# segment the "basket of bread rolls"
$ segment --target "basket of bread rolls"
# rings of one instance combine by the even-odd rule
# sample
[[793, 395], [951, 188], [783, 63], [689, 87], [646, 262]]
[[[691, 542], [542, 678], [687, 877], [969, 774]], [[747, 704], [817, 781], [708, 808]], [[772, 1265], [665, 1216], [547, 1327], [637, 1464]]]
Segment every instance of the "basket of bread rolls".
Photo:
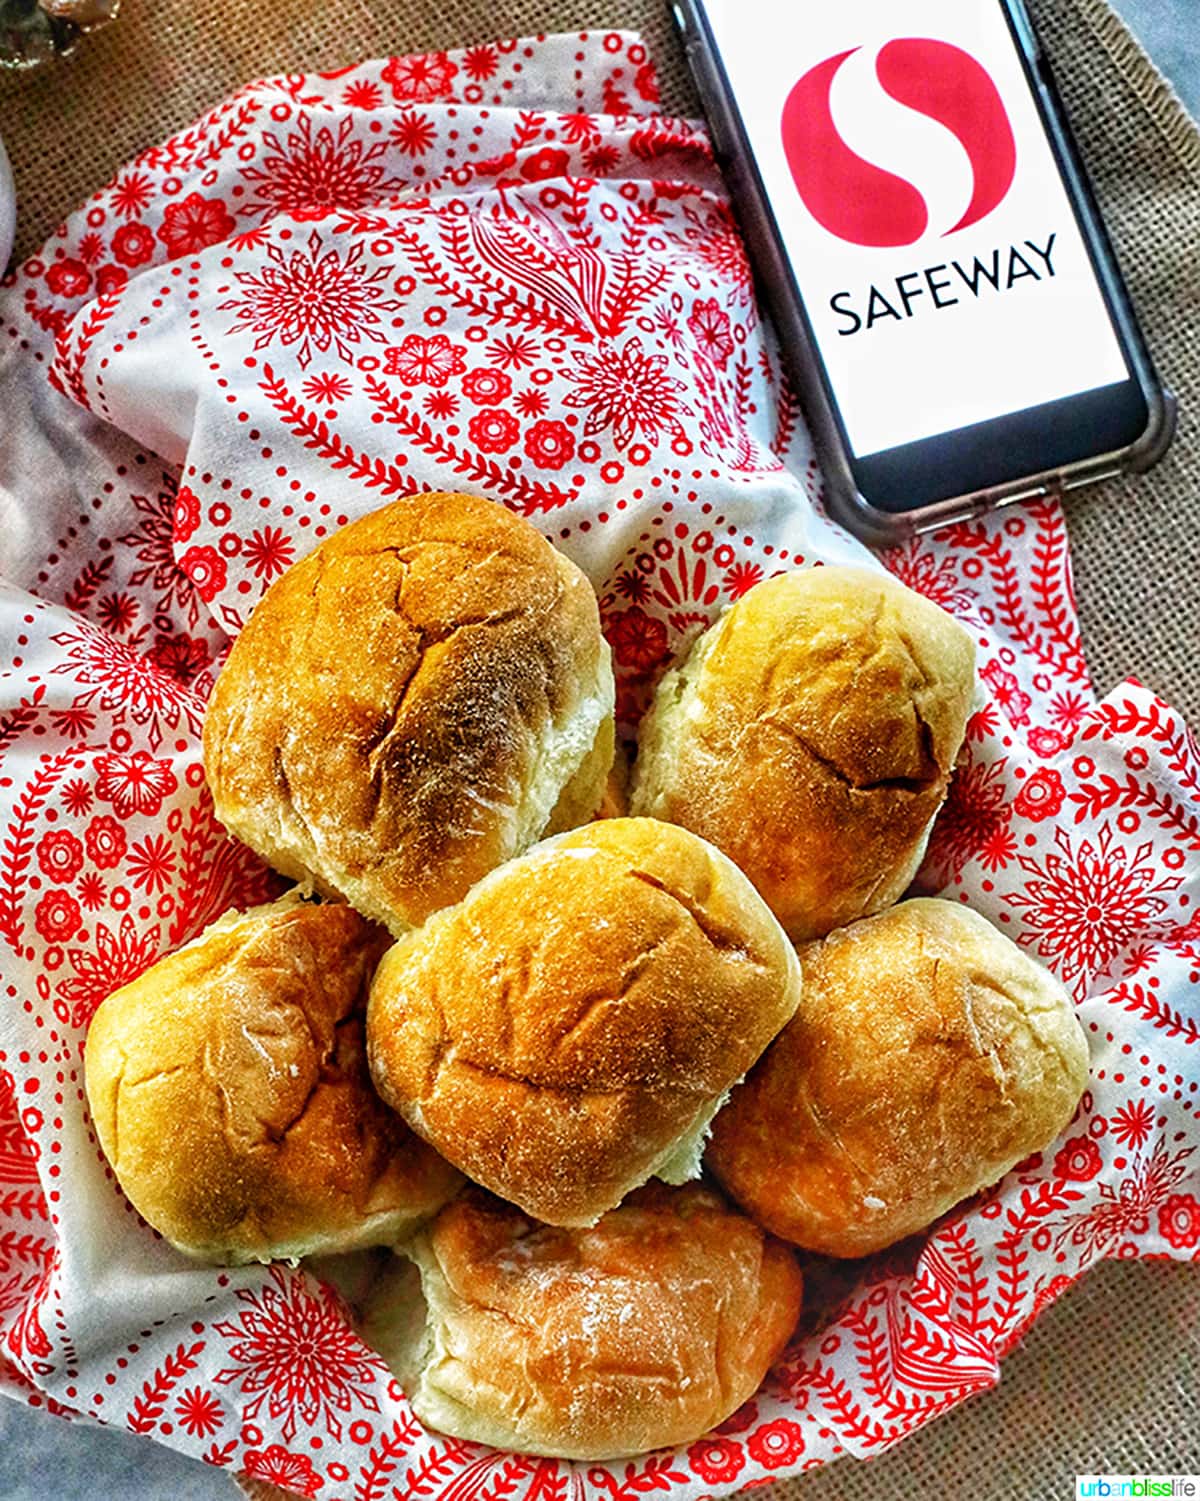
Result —
[[964, 903], [907, 895], [953, 775], [976, 689], [973, 639], [949, 614], [880, 571], [838, 565], [779, 572], [740, 595], [661, 680], [634, 744], [617, 745], [611, 658], [588, 579], [526, 521], [483, 498], [432, 492], [393, 502], [334, 532], [272, 583], [232, 647], [205, 711], [204, 769], [219, 821], [281, 877], [276, 901], [227, 914], [103, 1000], [86, 1036], [86, 1092], [97, 1141], [127, 1202], [184, 1259], [226, 1266], [357, 1257], [351, 1314], [362, 1343], [386, 1365], [419, 1422], [441, 1437], [524, 1455], [599, 1463], [701, 1443], [769, 1382], [798, 1330], [819, 1329], [830, 1268], [889, 1255], [1063, 1134], [1088, 1082], [1088, 1047], [1066, 990], [1048, 971]]

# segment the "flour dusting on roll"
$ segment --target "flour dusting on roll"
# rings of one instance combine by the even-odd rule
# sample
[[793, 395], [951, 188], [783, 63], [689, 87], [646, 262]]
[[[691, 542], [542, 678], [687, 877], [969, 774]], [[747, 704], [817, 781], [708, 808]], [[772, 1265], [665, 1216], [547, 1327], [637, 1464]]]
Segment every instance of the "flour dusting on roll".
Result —
[[364, 1335], [391, 1367], [420, 1420], [443, 1433], [517, 1452], [586, 1460], [609, 1459], [691, 1442], [720, 1423], [753, 1394], [790, 1337], [800, 1313], [803, 1279], [790, 1251], [699, 1184], [673, 1189], [656, 1183], [638, 1191], [590, 1229], [547, 1228], [476, 1189], [466, 1193], [401, 1249], [404, 1257], [375, 1286], [367, 1310]]
[[897, 902], [915, 874], [964, 737], [974, 686], [974, 647], [970, 635], [944, 611], [884, 573], [849, 567], [821, 567], [779, 575], [754, 586], [696, 643], [683, 663], [663, 679], [640, 733], [630, 811], [682, 824], [715, 844], [743, 868], [794, 940], [808, 940]]
[[715, 1110], [796, 1009], [800, 970], [790, 943], [750, 883], [724, 855], [687, 831], [652, 820], [616, 818], [549, 839], [485, 879], [463, 900], [396, 944], [383, 958], [371, 988], [367, 1046], [377, 1090], [420, 1134], [470, 1177], [541, 1220], [558, 1225], [587, 1225], [653, 1174], [677, 1181], [698, 1174], [702, 1143]]
[[1059, 1136], [1071, 1118], [1088, 1078], [1088, 1045], [1068, 994], [1057, 980], [981, 916], [956, 902], [917, 898], [800, 949], [804, 980], [798, 1012], [715, 1121], [707, 1161], [729, 1193], [766, 1228], [807, 1249], [845, 1258], [866, 1255], [916, 1232]]
[[342, 897], [398, 935], [459, 898], [483, 875], [545, 835], [587, 821], [600, 804], [613, 754], [613, 677], [594, 594], [585, 576], [530, 525], [495, 503], [467, 495], [428, 493], [401, 500], [344, 527], [273, 583], [236, 641], [210, 700], [204, 727], [205, 767], [217, 814], [228, 829], [285, 874]]
[[228, 916], [102, 1002], [87, 1035], [85, 1063], [88, 1102], [99, 1142], [125, 1193], [146, 1220], [182, 1252], [211, 1262], [236, 1263], [298, 1257], [393, 1243], [442, 1206], [461, 1184], [461, 1177], [377, 1099], [366, 1068], [363, 1018], [368, 982], [388, 936], [346, 906], [304, 903], [293, 898]]

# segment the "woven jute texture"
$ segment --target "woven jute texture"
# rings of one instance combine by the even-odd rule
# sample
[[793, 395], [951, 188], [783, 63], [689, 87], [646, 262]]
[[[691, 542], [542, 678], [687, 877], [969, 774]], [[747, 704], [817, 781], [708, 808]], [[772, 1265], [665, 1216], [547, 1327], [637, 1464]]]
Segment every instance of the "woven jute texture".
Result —
[[[1200, 139], [1184, 111], [1104, 0], [1033, 0], [1033, 8], [1159, 369], [1180, 400], [1180, 428], [1170, 455], [1149, 475], [1071, 499], [1070, 516], [1080, 613], [1095, 682], [1102, 691], [1128, 674], [1137, 675], [1200, 722], [1200, 666], [1193, 646], [1200, 584]], [[46, 72], [0, 83], [0, 130], [12, 159], [19, 197], [18, 254], [33, 250], [71, 208], [130, 158], [253, 77], [340, 65], [363, 57], [469, 43], [497, 36], [614, 26], [641, 29], [659, 62], [666, 108], [692, 114], [697, 103], [658, 0], [511, 0], [501, 9], [481, 0], [127, 0], [120, 21], [87, 41], [75, 58]], [[761, 1489], [764, 1501], [906, 1501], [917, 1496], [1034, 1498], [1055, 1501], [1072, 1496], [1075, 1472], [1200, 1472], [1200, 1280], [1187, 1268], [1157, 1265], [1101, 1267], [1062, 1298], [1006, 1363], [999, 1389], [971, 1400], [897, 1449], [867, 1465], [844, 1461], [826, 1471]]]

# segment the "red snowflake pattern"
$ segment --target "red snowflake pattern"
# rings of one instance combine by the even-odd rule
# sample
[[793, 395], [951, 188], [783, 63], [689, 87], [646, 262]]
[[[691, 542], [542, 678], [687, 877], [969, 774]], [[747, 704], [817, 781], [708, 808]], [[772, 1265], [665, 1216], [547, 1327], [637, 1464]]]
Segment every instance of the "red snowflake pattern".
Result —
[[1193, 1146], [1172, 1153], [1159, 1136], [1148, 1155], [1138, 1160], [1130, 1174], [1115, 1181], [1096, 1180], [1094, 1201], [1081, 1211], [1069, 1214], [1060, 1221], [1051, 1243], [1057, 1251], [1069, 1245], [1075, 1250], [1081, 1269], [1099, 1257], [1111, 1254], [1133, 1237], [1146, 1235], [1155, 1216], [1171, 1202], [1173, 1192], [1188, 1173], [1188, 1160], [1196, 1152]]
[[377, 84], [367, 79], [358, 79], [347, 85], [342, 93], [342, 100], [349, 107], [361, 110], [375, 110], [383, 103], [383, 92]]
[[[488, 347], [488, 358], [502, 370], [532, 367], [537, 361], [537, 346], [535, 341], [525, 335], [517, 334], [506, 334], [492, 342]], [[474, 400], [480, 400], [468, 388], [467, 393]]]
[[147, 836], [141, 843], [132, 844], [127, 864], [128, 875], [135, 888], [144, 890], [151, 894], [165, 891], [171, 884], [176, 872], [176, 856], [173, 846], [165, 834]]
[[354, 1336], [334, 1295], [324, 1286], [316, 1296], [308, 1291], [302, 1277], [271, 1267], [271, 1284], [258, 1291], [240, 1290], [236, 1296], [245, 1306], [237, 1319], [217, 1323], [214, 1328], [229, 1341], [228, 1356], [231, 1361], [216, 1374], [218, 1384], [236, 1383], [246, 1401], [242, 1412], [252, 1419], [265, 1404], [271, 1420], [282, 1420], [281, 1434], [290, 1442], [300, 1421], [310, 1428], [320, 1420], [329, 1436], [340, 1439], [342, 1426], [339, 1416], [357, 1407], [378, 1411], [378, 1399], [372, 1390], [384, 1369], [381, 1362]]
[[646, 353], [639, 337], [633, 336], [623, 346], [609, 345], [596, 354], [583, 351], [572, 352], [577, 368], [564, 373], [576, 385], [562, 398], [565, 405], [588, 410], [583, 431], [589, 436], [611, 427], [617, 445], [628, 448], [639, 435], [654, 443], [663, 432], [679, 432], [679, 417], [692, 409], [681, 400], [684, 383], [668, 373], [667, 356]]
[[401, 111], [392, 127], [391, 140], [401, 155], [416, 157], [424, 155], [432, 146], [437, 136], [436, 128], [428, 115], [410, 109]]
[[1011, 809], [1007, 804], [1006, 762], [977, 759], [973, 747], [968, 743], [952, 778], [948, 797], [935, 822], [923, 871], [923, 883], [936, 889], [962, 870], [974, 853], [987, 850], [994, 852], [993, 864], [1003, 864], [1016, 855], [1016, 841], [1011, 829]]
[[242, 551], [243, 560], [257, 578], [269, 581], [278, 574], [283, 574], [295, 559], [295, 544], [282, 529], [269, 526], [251, 533]]
[[351, 245], [344, 254], [336, 247], [325, 249], [320, 233], [313, 230], [304, 248], [287, 251], [275, 240], [265, 246], [269, 263], [256, 272], [236, 271], [239, 295], [219, 304], [220, 310], [234, 312], [235, 322], [227, 331], [232, 334], [255, 333], [254, 349], [269, 347], [277, 338], [283, 349], [295, 348], [298, 364], [306, 370], [315, 352], [334, 352], [344, 361], [353, 362], [352, 347], [364, 339], [377, 344], [383, 342], [382, 315], [399, 310], [401, 303], [386, 295], [391, 265], [366, 265], [362, 242]]
[[52, 640], [64, 649], [62, 661], [52, 670], [55, 674], [72, 676], [85, 690], [76, 696], [74, 708], [78, 710], [94, 706], [111, 717], [113, 724], [131, 723], [148, 726], [152, 747], [156, 748], [165, 733], [185, 725], [198, 730], [202, 711], [193, 696], [151, 658], [116, 640], [108, 633], [79, 618], [73, 630], [57, 634]]
[[310, 400], [328, 405], [343, 401], [352, 394], [352, 388], [349, 382], [344, 376], [334, 373], [320, 373], [305, 380], [302, 387], [303, 392]]
[[1154, 1127], [1155, 1113], [1153, 1106], [1145, 1100], [1127, 1101], [1110, 1118], [1110, 1129], [1117, 1142], [1137, 1151], [1149, 1140]]
[[916, 538], [885, 552], [882, 558], [890, 572], [908, 587], [925, 596], [953, 615], [970, 620], [976, 618], [978, 607], [978, 595], [963, 583], [959, 571], [959, 561], [953, 553], [936, 551], [922, 538]]
[[463, 61], [463, 68], [468, 78], [476, 82], [483, 82], [493, 77], [497, 70], [498, 63], [496, 47], [485, 45], [471, 48], [465, 54]]
[[1020, 914], [1021, 928], [1016, 941], [1031, 948], [1082, 998], [1092, 978], [1101, 973], [1134, 937], [1168, 910], [1169, 896], [1183, 883], [1180, 876], [1161, 876], [1152, 858], [1152, 845], [1146, 842], [1131, 850], [1117, 842], [1111, 825], [1105, 821], [1095, 839], [1085, 837], [1074, 846], [1067, 832], [1059, 827], [1053, 834], [1053, 848], [1042, 857], [1021, 855], [1017, 861], [1027, 876], [1020, 891], [1005, 893], [1004, 902]]
[[177, 564], [174, 551], [176, 495], [175, 487], [167, 485], [152, 495], [132, 495], [131, 503], [139, 519], [135, 529], [120, 536], [117, 542], [131, 550], [142, 566], [131, 569], [128, 582], [133, 589], [148, 585], [154, 594], [153, 608], [156, 613], [168, 614], [178, 609], [189, 627], [195, 627], [199, 617], [199, 596], [187, 575]]
[[373, 203], [399, 188], [399, 180], [386, 176], [384, 141], [358, 138], [355, 119], [347, 115], [335, 128], [325, 125], [315, 128], [313, 118], [305, 112], [298, 117], [295, 130], [282, 140], [272, 132], [264, 133], [261, 159], [239, 170], [249, 195], [238, 210], [239, 216], [287, 213], [298, 219], [322, 216], [332, 209], [353, 210]]
[[103, 922], [96, 922], [92, 949], [72, 948], [67, 955], [73, 974], [55, 987], [57, 997], [64, 1003], [62, 1019], [74, 1027], [85, 1027], [100, 1003], [113, 991], [137, 978], [159, 956], [160, 928], [156, 925], [140, 936], [130, 914], [121, 917], [116, 933]]
[[137, 171], [127, 171], [118, 178], [111, 191], [111, 203], [115, 213], [126, 218], [137, 218], [148, 208], [157, 190], [155, 182], [148, 174]]

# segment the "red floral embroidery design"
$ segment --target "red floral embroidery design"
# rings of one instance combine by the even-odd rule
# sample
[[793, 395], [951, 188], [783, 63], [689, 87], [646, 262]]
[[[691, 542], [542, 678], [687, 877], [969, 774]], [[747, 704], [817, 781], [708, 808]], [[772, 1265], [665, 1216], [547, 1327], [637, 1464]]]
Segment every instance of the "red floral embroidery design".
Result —
[[96, 795], [100, 801], [111, 803], [118, 817], [124, 820], [136, 813], [157, 814], [164, 798], [176, 790], [178, 783], [169, 761], [156, 759], [144, 750], [125, 755], [111, 753], [98, 756], [95, 763], [97, 772]]
[[145, 264], [153, 257], [155, 246], [155, 236], [148, 227], [140, 223], [129, 223], [117, 228], [112, 240], [112, 252], [116, 260], [126, 267], [133, 268]]
[[325, 1480], [314, 1470], [310, 1457], [288, 1452], [280, 1445], [273, 1445], [264, 1451], [248, 1450], [245, 1455], [245, 1473], [250, 1477], [306, 1497], [315, 1497]]
[[1101, 1170], [1103, 1164], [1100, 1152], [1095, 1142], [1087, 1136], [1078, 1136], [1068, 1140], [1054, 1158], [1054, 1171], [1057, 1176], [1067, 1180], [1086, 1181], [1095, 1177]]
[[1038, 769], [1023, 785], [1014, 802], [1014, 812], [1022, 817], [1037, 821], [1054, 817], [1060, 812], [1066, 795], [1061, 775], [1055, 769], [1042, 767]]
[[181, 201], [167, 204], [157, 238], [166, 246], [170, 259], [194, 254], [226, 239], [236, 228], [235, 221], [220, 200], [207, 199], [193, 192]]
[[694, 1443], [688, 1450], [688, 1462], [695, 1473], [707, 1484], [732, 1484], [745, 1465], [745, 1458], [742, 1446], [725, 1438], [711, 1437]]
[[436, 334], [428, 338], [413, 333], [405, 339], [400, 347], [388, 349], [384, 373], [397, 375], [410, 384], [426, 384], [436, 387], [443, 387], [451, 377], [462, 373], [465, 368], [464, 351], [461, 347], [452, 345], [446, 335]]
[[390, 86], [394, 100], [426, 101], [445, 96], [449, 92], [458, 69], [444, 52], [419, 56], [391, 59], [383, 69], [381, 76]]
[[1200, 1200], [1190, 1194], [1177, 1194], [1168, 1198], [1158, 1211], [1158, 1233], [1176, 1249], [1189, 1250], [1200, 1244]]
[[68, 830], [62, 829], [47, 832], [39, 842], [37, 848], [38, 867], [44, 875], [54, 882], [69, 883], [75, 878], [83, 864], [84, 852], [80, 840]]

